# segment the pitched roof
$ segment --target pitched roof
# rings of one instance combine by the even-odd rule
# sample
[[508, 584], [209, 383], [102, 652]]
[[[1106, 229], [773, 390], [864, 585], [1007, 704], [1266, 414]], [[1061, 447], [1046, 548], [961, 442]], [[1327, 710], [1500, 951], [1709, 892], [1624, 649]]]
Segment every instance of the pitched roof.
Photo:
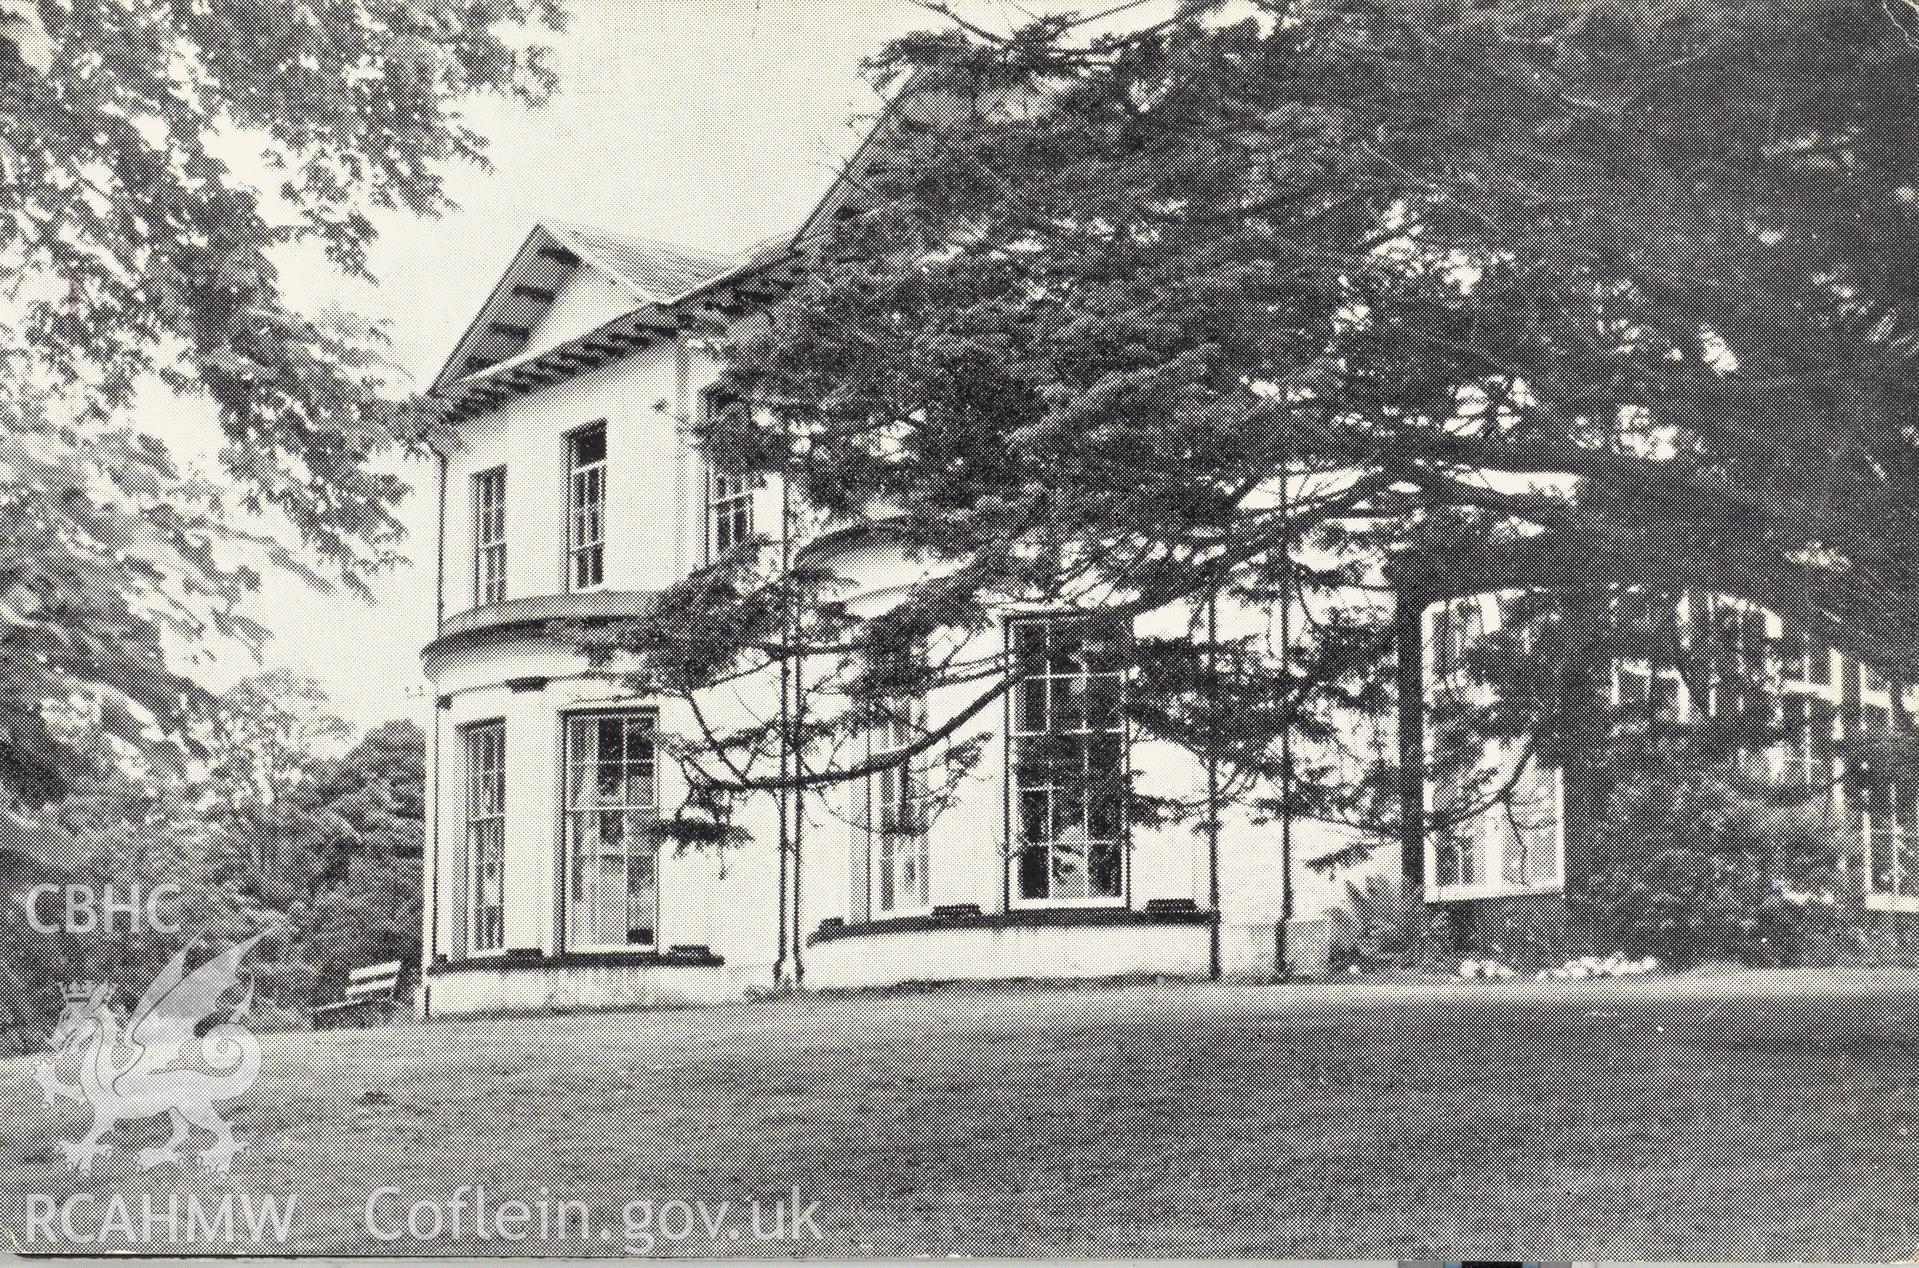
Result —
[[440, 391], [463, 379], [527, 354], [534, 331], [576, 269], [588, 267], [608, 278], [631, 295], [633, 311], [670, 304], [730, 274], [759, 262], [759, 253], [723, 253], [666, 244], [602, 228], [559, 221], [545, 221], [533, 229], [433, 381], [433, 391]]
[[633, 311], [600, 330], [585, 332], [569, 344], [606, 337], [637, 347], [633, 331], [612, 328], [648, 325], [647, 313], [699, 303], [719, 294], [728, 304], [754, 294], [756, 276], [779, 271], [833, 219], [855, 213], [860, 181], [903, 119], [922, 123], [954, 114], [957, 98], [915, 73], [885, 107], [873, 129], [797, 231], [782, 232], [738, 252], [719, 253], [646, 239], [595, 226], [549, 219], [536, 226], [434, 380], [430, 391], [445, 400], [523, 363], [547, 360], [549, 351], [532, 347], [533, 332], [574, 270], [589, 265], [629, 292], [635, 300]]
[[542, 225], [555, 239], [630, 288], [643, 303], [668, 303], [733, 269], [743, 260], [739, 253], [719, 253], [659, 242], [589, 225], [549, 220]]

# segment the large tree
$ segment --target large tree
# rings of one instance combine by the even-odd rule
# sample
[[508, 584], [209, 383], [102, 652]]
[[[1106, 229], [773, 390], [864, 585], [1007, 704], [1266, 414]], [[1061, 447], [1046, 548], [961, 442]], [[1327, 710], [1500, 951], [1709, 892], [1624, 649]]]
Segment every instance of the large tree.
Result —
[[[1089, 38], [1075, 19], [1048, 19], [1001, 37], [964, 23], [897, 43], [877, 67], [904, 86], [855, 177], [858, 192], [812, 245], [803, 277], [765, 316], [726, 335], [731, 393], [757, 405], [718, 412], [702, 440], [729, 463], [786, 477], [796, 504], [836, 528], [881, 532], [939, 572], [884, 619], [854, 620], [818, 543], [749, 545], [670, 593], [655, 614], [598, 640], [641, 653], [648, 688], [692, 694], [721, 681], [859, 654], [820, 686], [837, 699], [703, 735], [679, 752], [707, 788], [736, 791], [839, 781], [868, 767], [844, 742], [918, 687], [968, 685], [973, 694], [921, 734], [929, 753], [1018, 678], [958, 650], [1006, 597], [1120, 615], [1182, 604], [1193, 616], [1188, 636], [1144, 641], [1134, 720], [1221, 760], [1235, 779], [1277, 774], [1290, 736], [1332, 740], [1356, 708], [1382, 705], [1394, 647], [1387, 605], [1347, 601], [1373, 586], [1423, 598], [1503, 587], [1705, 589], [1755, 600], [1902, 679], [1919, 679], [1919, 475], [1913, 427], [1919, 123], [1909, 104], [1919, 45], [1879, 0], [1482, 0], [1296, 0], [1243, 16], [1200, 2], [1151, 27]], [[1593, 620], [1540, 610], [1532, 654], [1575, 691], [1602, 651]], [[1300, 614], [1290, 663], [1265, 639], [1208, 637], [1212, 599]], [[1382, 821], [1331, 779], [1310, 780], [1336, 813]], [[931, 653], [914, 669], [889, 650], [918, 643]]]
[[[248, 961], [266, 999], [295, 1008], [338, 993], [344, 975], [369, 963], [418, 959], [424, 823], [424, 734], [405, 719], [377, 726], [356, 740], [326, 712], [324, 696], [300, 677], [272, 672], [222, 693], [217, 710], [223, 725], [188, 772], [131, 771], [84, 735], [72, 737], [86, 765], [70, 776], [71, 790], [57, 801], [0, 815], [0, 863], [23, 897], [38, 884], [54, 887], [29, 907], [11, 903], [0, 917], [0, 1045], [9, 1026], [32, 1026], [58, 1013], [61, 983], [88, 977], [145, 980], [188, 940], [236, 937], [266, 926], [279, 932]], [[122, 912], [103, 924], [92, 908], [92, 927], [55, 932], [67, 884], [139, 904], [159, 886], [177, 887], [154, 911], [169, 928], [137, 926]], [[94, 724], [77, 717], [68, 721], [84, 732]]]
[[[461, 104], [482, 93], [537, 103], [554, 85], [536, 31], [560, 26], [559, 0], [322, 0], [299, 4], [171, 0], [0, 0], [0, 382], [0, 536], [8, 562], [1, 571], [0, 776], [15, 793], [56, 793], [66, 763], [39, 723], [41, 701], [82, 689], [104, 698], [119, 735], [144, 744], [199, 693], [158, 654], [166, 630], [189, 642], [263, 632], [234, 612], [261, 567], [295, 561], [234, 529], [246, 512], [268, 509], [287, 518], [324, 571], [357, 587], [366, 571], [394, 561], [401, 533], [393, 509], [405, 491], [391, 456], [423, 438], [431, 416], [412, 406], [385, 359], [381, 331], [340, 314], [297, 312], [279, 279], [287, 251], [319, 251], [345, 274], [365, 276], [377, 216], [390, 211], [432, 216], [449, 207], [442, 174], [450, 162], [484, 163], [485, 140], [461, 118]], [[195, 477], [168, 453], [163, 430], [134, 415], [171, 391], [212, 400], [224, 432], [225, 482]]]

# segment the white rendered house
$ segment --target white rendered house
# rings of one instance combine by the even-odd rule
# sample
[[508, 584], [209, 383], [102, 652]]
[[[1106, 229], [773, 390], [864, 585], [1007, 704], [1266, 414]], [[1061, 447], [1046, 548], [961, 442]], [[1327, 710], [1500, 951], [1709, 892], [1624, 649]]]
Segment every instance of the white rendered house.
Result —
[[[718, 257], [555, 222], [533, 230], [434, 385], [456, 432], [440, 478], [439, 622], [422, 655], [432, 690], [422, 1003], [433, 1012], [615, 1006], [728, 999], [779, 986], [843, 988], [938, 980], [1273, 974], [1288, 906], [1287, 961], [1296, 972], [1323, 966], [1329, 913], [1367, 873], [1403, 873], [1474, 942], [1494, 946], [1511, 919], [1557, 918], [1586, 871], [1561, 772], [1537, 771], [1513, 813], [1486, 813], [1444, 831], [1377, 843], [1365, 863], [1333, 873], [1306, 864], [1353, 841], [1348, 830], [1303, 820], [1290, 827], [1290, 888], [1282, 876], [1281, 828], [1225, 805], [1216, 846], [1201, 824], [1130, 827], [1113, 804], [1082, 796], [1022, 756], [1042, 744], [1073, 753], [1089, 779], [1130, 778], [1139, 791], [1196, 799], [1206, 776], [1193, 754], [1127, 734], [1117, 710], [1130, 634], [1190, 629], [1186, 609], [1149, 614], [1134, 630], [1070, 629], [1041, 610], [1006, 609], [984, 648], [1045, 668], [970, 725], [984, 757], [933, 816], [906, 815], [913, 775], [890, 770], [806, 798], [746, 797], [735, 813], [746, 842], [722, 855], [655, 847], [644, 827], [685, 796], [682, 770], [657, 752], [658, 738], [691, 727], [683, 702], [628, 697], [617, 669], [600, 673], [549, 624], [630, 617], [737, 540], [783, 531], [778, 488], [715, 470], [689, 433], [720, 370], [693, 330], [695, 314], [743, 319], [792, 280], [805, 230], [740, 257]], [[1919, 700], [1827, 648], [1795, 646], [1777, 617], [1754, 609], [1753, 686], [1798, 727], [1772, 761], [1780, 778], [1834, 777], [1835, 806], [1858, 827], [1865, 906], [1890, 927], [1919, 913], [1919, 794], [1909, 789], [1842, 790], [1841, 740], [1909, 720]], [[1405, 771], [1423, 772], [1427, 750], [1448, 743], [1426, 716], [1457, 683], [1458, 649], [1500, 624], [1501, 595], [1407, 605], [1398, 660], [1403, 716], [1378, 743], [1398, 746]], [[851, 539], [832, 561], [863, 615], [883, 610], [921, 576], [920, 567], [872, 537]], [[1693, 707], [1680, 684], [1623, 663], [1613, 668], [1612, 698], [1680, 712]], [[1415, 775], [1406, 803], [1438, 810], [1449, 792]], [[714, 700], [703, 709], [768, 714], [771, 697]], [[890, 732], [867, 738], [872, 753], [904, 739]], [[1221, 620], [1263, 622], [1272, 614], [1237, 611]], [[925, 702], [936, 718], [954, 701]]]
[[[677, 702], [628, 698], [617, 673], [597, 673], [548, 623], [628, 616], [733, 542], [780, 526], [778, 491], [713, 470], [687, 431], [719, 369], [687, 326], [693, 313], [747, 315], [801, 265], [789, 239], [741, 257], [717, 257], [554, 222], [533, 230], [434, 385], [459, 438], [442, 457], [438, 626], [422, 653], [432, 695], [423, 1002], [432, 1013], [720, 1000], [785, 983], [832, 989], [931, 980], [1273, 973], [1283, 899], [1276, 826], [1223, 814], [1216, 870], [1208, 834], [1192, 825], [1130, 829], [1112, 805], [1088, 804], [1021, 759], [1034, 738], [1065, 744], [1091, 768], [1131, 771], [1147, 788], [1193, 796], [1205, 775], [1191, 754], [1134, 741], [1117, 716], [1127, 631], [1069, 631], [1038, 611], [1008, 611], [992, 638], [1048, 667], [976, 724], [986, 755], [940, 813], [913, 833], [893, 831], [906, 789], [896, 771], [841, 787], [785, 817], [773, 795], [745, 798], [735, 820], [749, 840], [722, 856], [652, 846], [642, 827], [685, 794], [678, 765], [655, 752], [657, 736], [690, 725]], [[1341, 843], [1336, 830], [1302, 823], [1294, 827], [1291, 962], [1306, 971], [1325, 958], [1322, 912], [1343, 899], [1354, 872], [1328, 876], [1303, 864]], [[867, 612], [881, 609], [919, 574], [898, 554], [869, 542], [835, 560]], [[1184, 628], [1184, 611], [1152, 618]], [[1397, 867], [1391, 845], [1372, 864]]]

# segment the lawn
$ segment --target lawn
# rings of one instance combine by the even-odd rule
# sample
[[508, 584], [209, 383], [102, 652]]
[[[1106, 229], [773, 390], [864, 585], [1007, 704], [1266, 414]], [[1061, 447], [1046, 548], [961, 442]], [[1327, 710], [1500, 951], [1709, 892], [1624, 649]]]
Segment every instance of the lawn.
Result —
[[[140, 1175], [122, 1147], [85, 1179], [63, 1170], [58, 1140], [77, 1138], [86, 1116], [76, 1105], [45, 1109], [22, 1061], [0, 1070], [0, 1217], [19, 1242], [29, 1202], [56, 1203], [89, 1236], [118, 1194], [135, 1236], [109, 1226], [103, 1247], [177, 1249], [167, 1222], [137, 1226], [178, 1192], [211, 1209], [221, 1196], [295, 1195], [287, 1248], [316, 1252], [620, 1253], [879, 1256], [1239, 1254], [1299, 1258], [1894, 1260], [1919, 1250], [1919, 976], [1846, 970], [1568, 984], [1145, 985], [990, 989], [770, 1000], [716, 1009], [520, 1019], [464, 1019], [372, 1030], [267, 1036], [265, 1074], [228, 1115], [249, 1147], [226, 1178], [165, 1166]], [[496, 1221], [511, 1200], [528, 1204], [479, 1236], [449, 1205], [469, 1184]], [[159, 1120], [117, 1134], [122, 1146], [165, 1136]]]

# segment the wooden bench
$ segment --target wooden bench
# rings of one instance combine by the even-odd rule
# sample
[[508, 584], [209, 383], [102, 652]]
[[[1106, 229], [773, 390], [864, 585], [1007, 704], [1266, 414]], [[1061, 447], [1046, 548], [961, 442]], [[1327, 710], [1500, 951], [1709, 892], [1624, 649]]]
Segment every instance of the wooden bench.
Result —
[[319, 1029], [376, 1014], [382, 1018], [390, 1015], [401, 1002], [401, 990], [406, 976], [403, 962], [398, 960], [365, 966], [350, 973], [341, 999], [314, 1009], [312, 1015], [312, 1027]]

